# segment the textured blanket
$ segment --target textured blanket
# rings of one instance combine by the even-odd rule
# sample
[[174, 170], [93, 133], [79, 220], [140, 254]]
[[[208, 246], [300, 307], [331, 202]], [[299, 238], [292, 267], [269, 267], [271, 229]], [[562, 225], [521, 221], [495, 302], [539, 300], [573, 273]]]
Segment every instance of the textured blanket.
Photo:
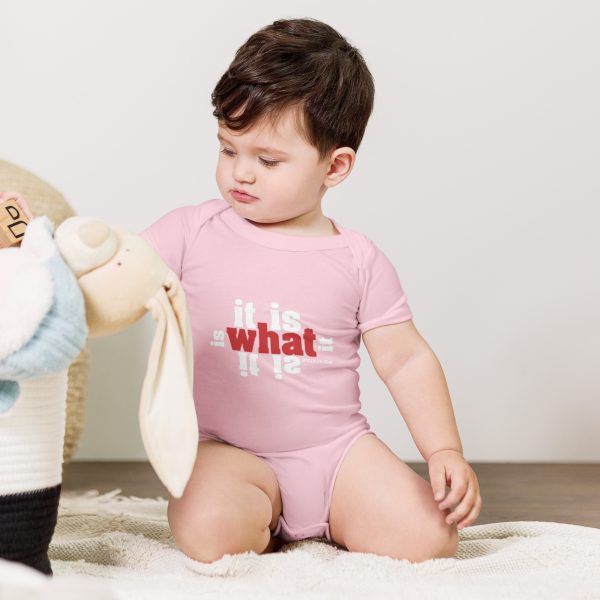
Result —
[[253, 552], [226, 556], [210, 564], [194, 561], [178, 550], [171, 536], [166, 516], [167, 500], [123, 497], [118, 489], [100, 496], [94, 489], [84, 494], [62, 493], [58, 521], [49, 554], [55, 575], [50, 579], [22, 565], [0, 561], [0, 598], [59, 599], [82, 598], [85, 592], [86, 600], [187, 598], [270, 599], [293, 598], [344, 600], [371, 598], [467, 600], [473, 598], [600, 599], [600, 529], [545, 521], [520, 521], [471, 526], [459, 531], [460, 541], [456, 557], [415, 563], [371, 554], [349, 552], [319, 537], [285, 544], [278, 552], [260, 555]]

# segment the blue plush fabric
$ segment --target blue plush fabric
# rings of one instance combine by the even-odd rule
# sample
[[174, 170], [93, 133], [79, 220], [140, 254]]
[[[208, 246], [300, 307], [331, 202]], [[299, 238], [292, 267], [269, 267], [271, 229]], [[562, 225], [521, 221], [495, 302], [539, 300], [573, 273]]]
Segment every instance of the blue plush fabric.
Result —
[[36, 218], [41, 220], [42, 227], [36, 226], [32, 227], [33, 219], [26, 229], [25, 238], [29, 235], [45, 236], [43, 242], [54, 248], [51, 256], [43, 263], [53, 278], [55, 295], [50, 309], [41, 322], [37, 331], [22, 347], [0, 361], [0, 413], [5, 412], [13, 405], [19, 394], [18, 381], [60, 371], [67, 368], [83, 349], [88, 335], [88, 330], [85, 315], [85, 303], [76, 278], [62, 258], [54, 240], [52, 224], [46, 216]]
[[8, 410], [14, 403], [19, 394], [19, 384], [15, 381], [0, 380], [0, 414]]

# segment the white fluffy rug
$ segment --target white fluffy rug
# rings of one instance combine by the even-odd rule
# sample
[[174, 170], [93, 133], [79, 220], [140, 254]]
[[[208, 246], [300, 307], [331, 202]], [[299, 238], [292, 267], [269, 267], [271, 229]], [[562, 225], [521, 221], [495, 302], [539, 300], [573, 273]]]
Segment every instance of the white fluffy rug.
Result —
[[349, 552], [320, 538], [288, 543], [275, 553], [259, 555], [253, 552], [226, 556], [211, 564], [200, 563], [189, 558], [177, 549], [171, 536], [166, 516], [167, 500], [119, 496], [120, 489], [102, 495], [94, 490], [82, 495], [62, 493], [58, 522], [49, 553], [55, 577], [49, 579], [26, 567], [0, 560], [0, 598], [37, 600], [42, 599], [186, 599], [190, 598], [266, 599], [297, 598], [343, 600], [371, 598], [463, 600], [505, 598], [534, 599], [600, 599], [600, 529], [543, 521], [522, 521], [470, 526], [459, 532], [460, 542], [456, 558], [431, 560], [417, 563], [369, 554]]

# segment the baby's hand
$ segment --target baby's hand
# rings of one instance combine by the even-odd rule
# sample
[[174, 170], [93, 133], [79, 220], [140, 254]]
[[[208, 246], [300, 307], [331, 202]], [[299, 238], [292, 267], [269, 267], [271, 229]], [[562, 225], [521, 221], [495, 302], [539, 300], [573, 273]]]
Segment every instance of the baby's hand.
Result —
[[[457, 529], [462, 529], [475, 521], [480, 512], [482, 503], [478, 481], [475, 473], [471, 467], [466, 461], [461, 453], [455, 450], [439, 450], [431, 455], [428, 460], [429, 476], [435, 499], [440, 500], [439, 507], [441, 511], [454, 506], [453, 511], [445, 518], [448, 524], [461, 520], [457, 525]], [[448, 495], [444, 499], [446, 482], [450, 485], [451, 489]]]

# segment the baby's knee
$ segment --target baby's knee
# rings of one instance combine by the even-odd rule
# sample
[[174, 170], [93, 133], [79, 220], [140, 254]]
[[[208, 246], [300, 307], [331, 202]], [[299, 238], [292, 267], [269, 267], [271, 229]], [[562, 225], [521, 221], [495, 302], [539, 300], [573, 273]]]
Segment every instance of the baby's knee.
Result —
[[449, 524], [444, 520], [450, 511], [448, 509], [441, 511], [436, 507], [434, 513], [430, 518], [424, 518], [420, 532], [421, 545], [422, 555], [420, 560], [435, 558], [454, 558], [457, 550], [459, 538], [456, 523]]
[[459, 534], [455, 523], [449, 525], [445, 524], [438, 530], [432, 546], [433, 552], [433, 558], [454, 558], [458, 548]]
[[203, 504], [199, 503], [192, 507], [170, 501], [167, 514], [169, 523], [174, 540], [181, 551], [191, 558], [200, 562], [210, 563], [220, 559], [226, 554], [238, 554], [254, 549], [258, 554], [268, 545], [271, 535], [268, 527], [263, 531], [249, 531], [240, 521], [239, 515], [234, 511], [228, 510], [224, 503], [215, 502]]
[[229, 537], [227, 529], [229, 521], [224, 513], [213, 507], [198, 505], [191, 508], [181, 499], [179, 501], [169, 500], [167, 516], [173, 538], [180, 550], [193, 559], [203, 562], [212, 562], [224, 555], [222, 541], [223, 537]]
[[418, 527], [407, 536], [400, 530], [395, 538], [398, 542], [397, 546], [391, 545], [389, 556], [396, 558], [403, 558], [413, 562], [421, 562], [432, 559], [443, 558], [455, 558], [458, 542], [458, 536], [456, 524], [448, 524], [437, 513], [432, 517], [425, 517], [420, 522]]

